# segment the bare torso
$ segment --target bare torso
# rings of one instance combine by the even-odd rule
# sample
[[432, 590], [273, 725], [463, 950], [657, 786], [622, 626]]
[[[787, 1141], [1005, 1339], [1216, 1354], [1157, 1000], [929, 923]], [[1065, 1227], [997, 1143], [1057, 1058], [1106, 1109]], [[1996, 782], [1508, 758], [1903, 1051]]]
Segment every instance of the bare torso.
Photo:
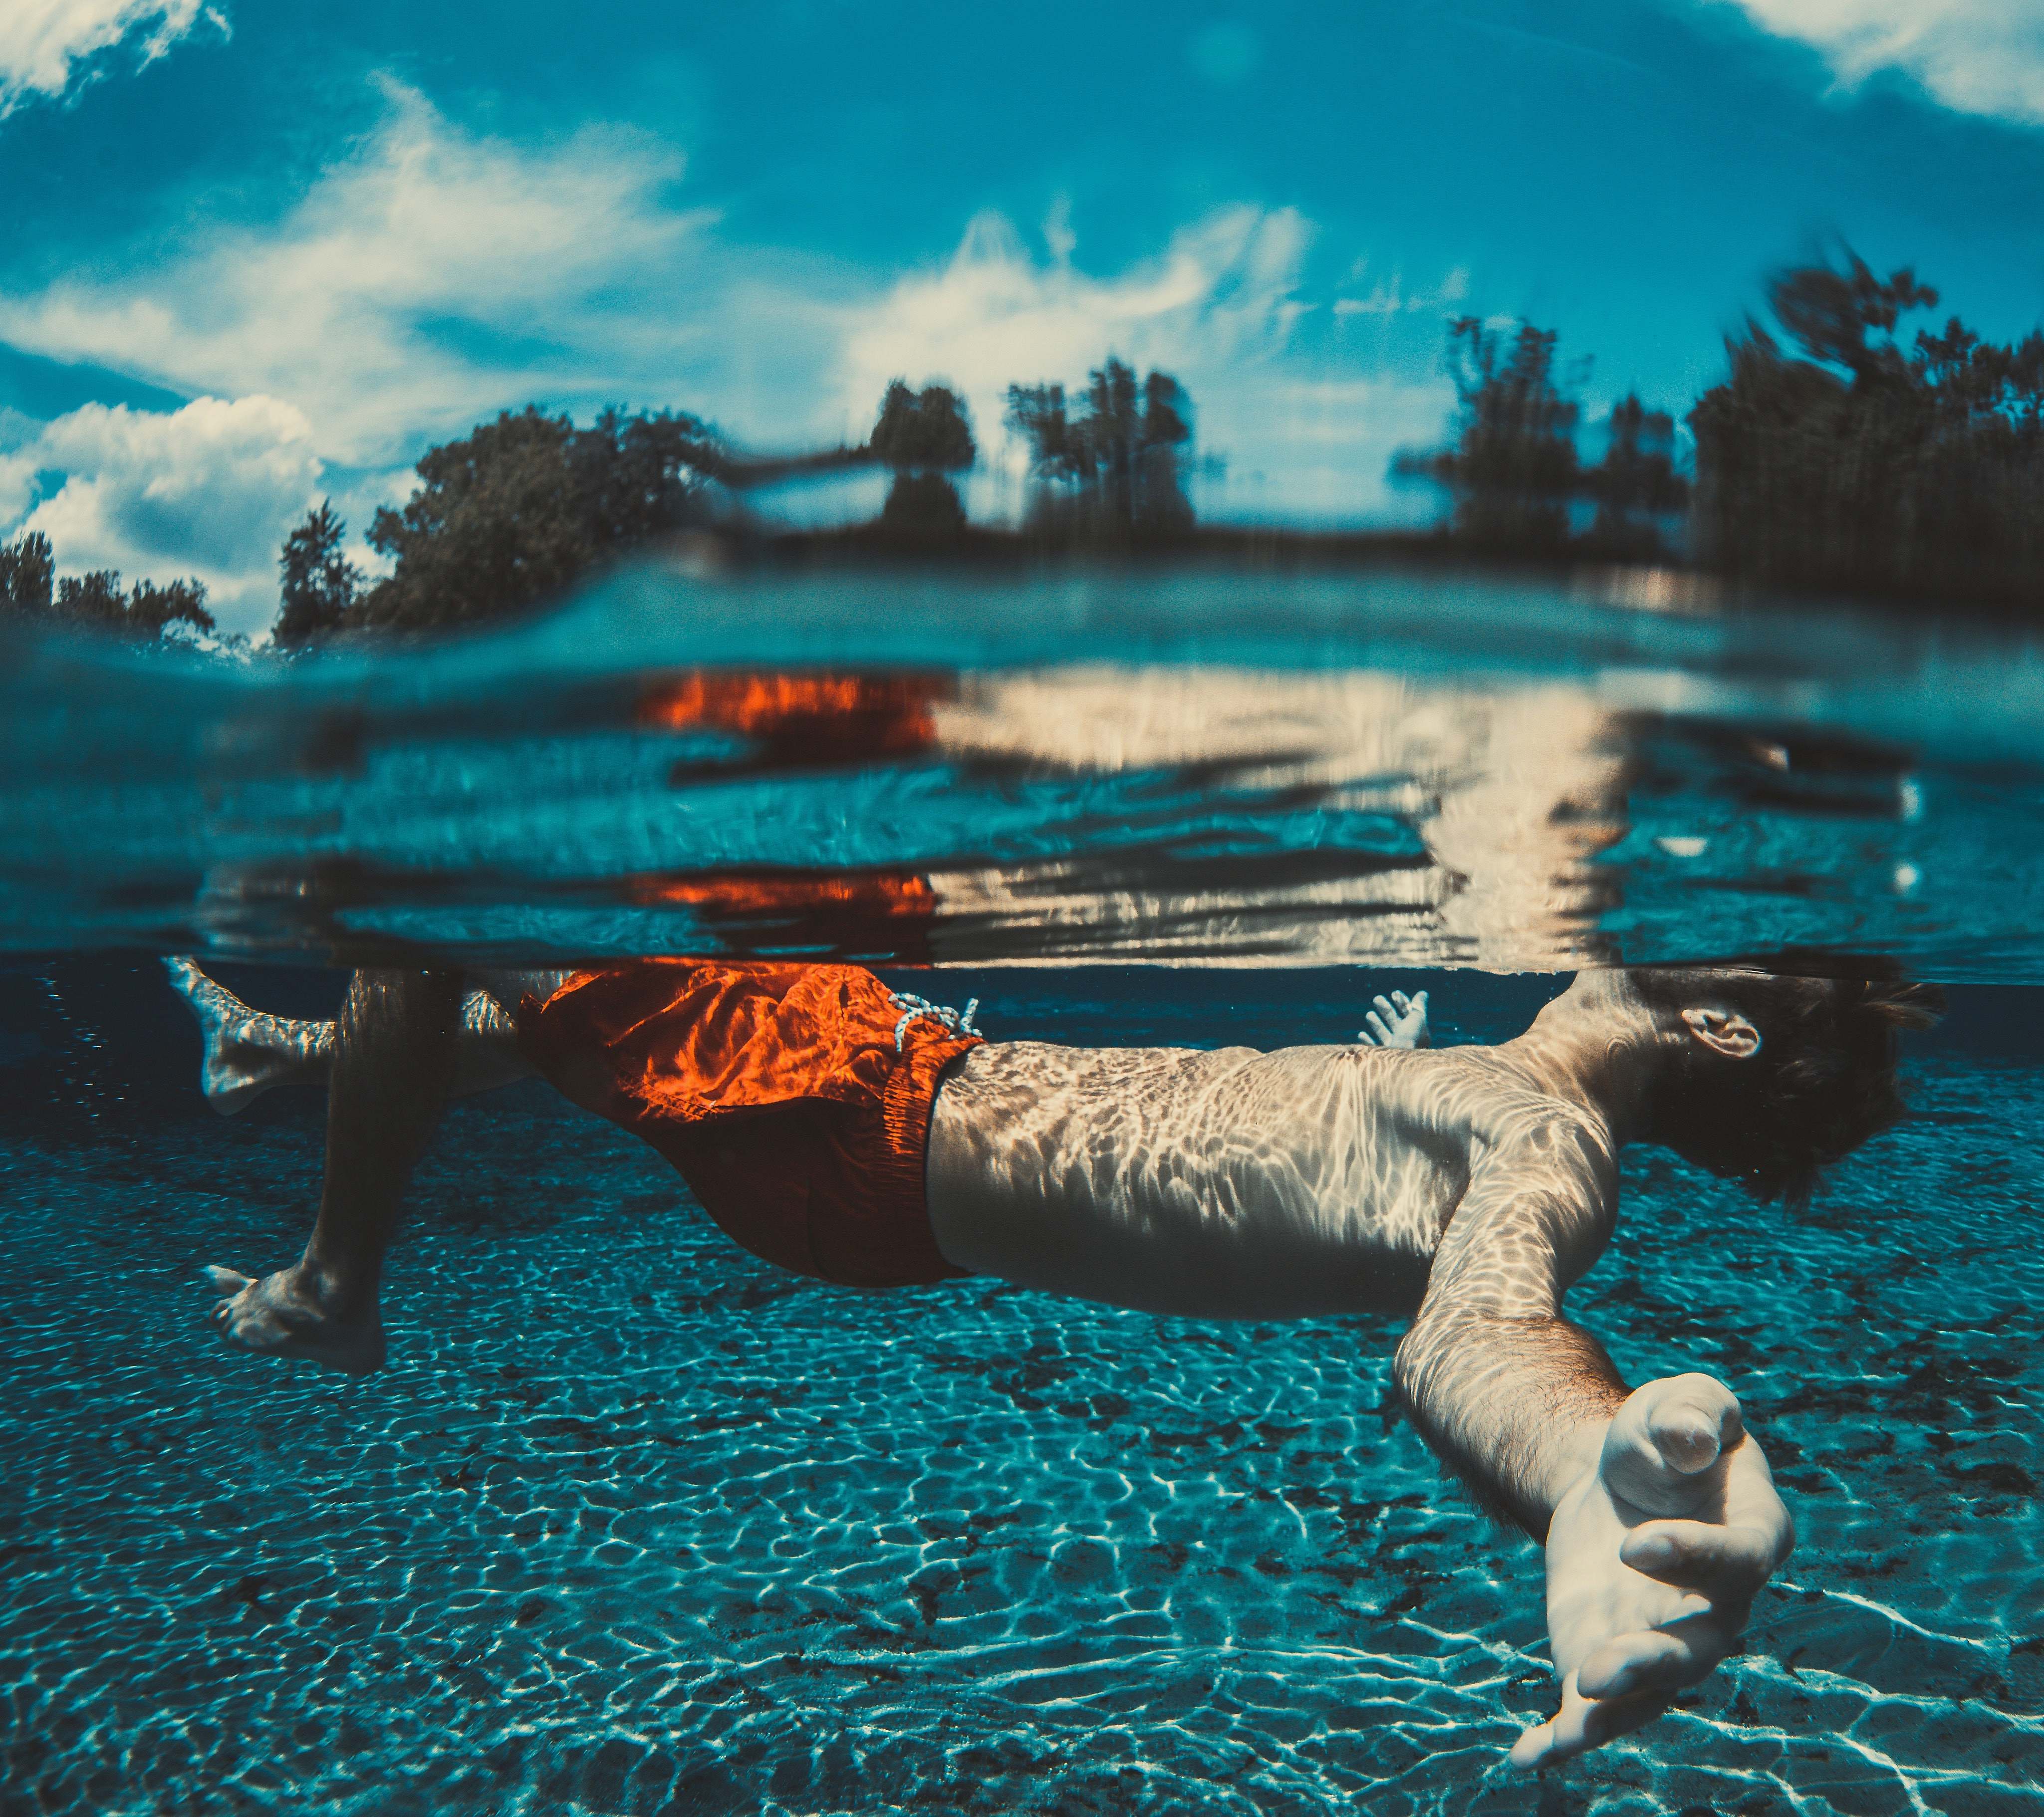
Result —
[[[1606, 1230], [1615, 1183], [1609, 1133], [1553, 1063], [1524, 1039], [1501, 1047], [1410, 1051], [1366, 1045], [1280, 1049], [1081, 1048], [1043, 1043], [989, 1043], [974, 1049], [947, 1074], [930, 1116], [925, 1181], [932, 1231], [946, 1259], [970, 1272], [1116, 1305], [1185, 1316], [1277, 1319], [1418, 1308], [1443, 1235], [1487, 1154], [1507, 1154], [1516, 1186], [1576, 1202], [1585, 1232]], [[502, 972], [480, 977], [504, 1009], [499, 1031], [513, 1061], [513, 1017], [521, 996], [545, 997], [570, 974]], [[1603, 1235], [1592, 1234], [1564, 1271], [1570, 1276], [1593, 1258]], [[554, 1082], [579, 1102], [571, 1076]], [[1580, 1132], [1581, 1140], [1550, 1141], [1563, 1128]]]
[[927, 1177], [932, 1221], [940, 1248], [956, 1266], [1034, 1286], [1129, 1307], [1187, 1316], [1280, 1318], [1417, 1306], [1434, 1251], [1487, 1144], [1560, 1107], [1491, 1050], [1409, 1051], [1331, 1046], [1279, 1050], [1088, 1049], [1012, 1043], [974, 1049], [947, 1078], [932, 1116]]

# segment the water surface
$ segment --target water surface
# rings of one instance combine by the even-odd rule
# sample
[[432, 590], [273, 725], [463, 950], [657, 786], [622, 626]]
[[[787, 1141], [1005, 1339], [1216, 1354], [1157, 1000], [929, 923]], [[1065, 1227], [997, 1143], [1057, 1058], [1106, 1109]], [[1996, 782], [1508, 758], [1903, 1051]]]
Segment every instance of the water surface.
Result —
[[[0, 1145], [9, 1318], [0, 1327], [0, 1811], [344, 1811], [2003, 1812], [2044, 1809], [2044, 1433], [2039, 1428], [2038, 786], [2044, 766], [2034, 653], [2022, 640], [1837, 618], [1676, 619], [1504, 583], [1125, 578], [943, 590], [930, 582], [718, 583], [654, 574], [489, 645], [270, 669], [23, 646], [0, 686]], [[346, 963], [705, 950], [863, 958], [1009, 1039], [1271, 1045], [1348, 1039], [1375, 990], [1428, 987], [1444, 1039], [1507, 1038], [1584, 962], [1691, 957], [1793, 943], [1888, 952], [1958, 987], [1947, 1027], [1912, 1051], [1913, 1121], [1852, 1158], [1807, 1212], [1762, 1208], [1658, 1150], [1630, 1154], [1619, 1238], [1570, 1302], [1633, 1378], [1704, 1367], [1735, 1384], [1775, 1461], [1802, 1544], [1756, 1608], [1747, 1649], [1651, 1730], [1534, 1784], [1508, 1772], [1502, 1750], [1549, 1701], [1538, 1551], [1494, 1531], [1443, 1477], [1391, 1404], [1387, 1320], [1220, 1327], [1119, 1313], [982, 1282], [873, 1296], [785, 1277], [730, 1246], [651, 1151], [527, 1085], [456, 1106], [422, 1170], [390, 1283], [391, 1366], [354, 1383], [227, 1354], [205, 1331], [199, 1263], [275, 1266], [302, 1243], [317, 1186], [322, 1107], [301, 1089], [223, 1123], [197, 1097], [197, 1041], [152, 955], [198, 950], [256, 1002], [328, 1014]]]

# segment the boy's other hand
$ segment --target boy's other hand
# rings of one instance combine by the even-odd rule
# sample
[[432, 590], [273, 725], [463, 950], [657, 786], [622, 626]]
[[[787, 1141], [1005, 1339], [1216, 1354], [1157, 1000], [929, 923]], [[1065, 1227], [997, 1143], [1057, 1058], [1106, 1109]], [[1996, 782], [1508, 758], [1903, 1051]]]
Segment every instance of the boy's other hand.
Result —
[[1357, 1040], [1362, 1044], [1409, 1050], [1430, 1046], [1431, 1035], [1427, 1014], [1427, 993], [1423, 990], [1408, 997], [1403, 991], [1393, 991], [1388, 997], [1380, 994], [1374, 998], [1375, 1008], [1366, 1015], [1366, 1026], [1357, 1032]]
[[1546, 1544], [1548, 1618], [1552, 1654], [1562, 1690], [1558, 1715], [1523, 1734], [1512, 1751], [1512, 1764], [1530, 1769], [1577, 1754], [1640, 1726], [1665, 1709], [1676, 1693], [1704, 1678], [1737, 1644], [1754, 1595], [1792, 1549], [1795, 1532], [1759, 1447], [1745, 1432], [1738, 1400], [1721, 1381], [1693, 1373], [1650, 1382], [1635, 1391], [1608, 1422], [1596, 1462], [1566, 1491], [1554, 1512]]

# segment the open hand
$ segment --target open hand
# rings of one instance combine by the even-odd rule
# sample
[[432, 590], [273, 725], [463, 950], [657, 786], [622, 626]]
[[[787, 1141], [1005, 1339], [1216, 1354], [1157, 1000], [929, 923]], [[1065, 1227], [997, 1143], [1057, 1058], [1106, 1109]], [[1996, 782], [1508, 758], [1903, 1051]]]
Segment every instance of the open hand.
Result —
[[1793, 1528], [1759, 1447], [1745, 1432], [1738, 1400], [1715, 1377], [1693, 1373], [1650, 1382], [1635, 1391], [1609, 1421], [1596, 1462], [1564, 1492], [1552, 1516], [1546, 1546], [1548, 1620], [1554, 1664], [1562, 1681], [1561, 1708], [1553, 1719], [1525, 1731], [1511, 1751], [1512, 1764], [1529, 1769], [1571, 1757], [1639, 1727], [1666, 1708], [1675, 1693], [1704, 1677], [1738, 1642], [1754, 1595], [1793, 1547]]
[[1365, 1027], [1356, 1033], [1358, 1043], [1390, 1048], [1413, 1049], [1429, 1046], [1431, 1039], [1427, 1014], [1427, 993], [1423, 990], [1408, 997], [1403, 991], [1393, 991], [1388, 997], [1381, 994], [1374, 998], [1375, 1008], [1366, 1015]]

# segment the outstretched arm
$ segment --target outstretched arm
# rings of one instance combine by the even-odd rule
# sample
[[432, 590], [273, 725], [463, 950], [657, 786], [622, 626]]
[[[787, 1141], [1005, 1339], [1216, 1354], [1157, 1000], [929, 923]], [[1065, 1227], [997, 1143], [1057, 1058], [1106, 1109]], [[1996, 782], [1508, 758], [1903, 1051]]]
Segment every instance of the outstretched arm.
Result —
[[1436, 1253], [1425, 1302], [1397, 1352], [1396, 1377], [1413, 1419], [1429, 1442], [1491, 1505], [1546, 1542], [1548, 1626], [1562, 1704], [1556, 1717], [1523, 1734], [1512, 1757], [1527, 1768], [1585, 1750], [1651, 1719], [1679, 1689], [1705, 1677], [1738, 1640], [1753, 1595], [1792, 1546], [1792, 1530], [1758, 1446], [1744, 1434], [1738, 1401], [1723, 1384], [1700, 1373], [1662, 1378], [1631, 1393], [1596, 1339], [1561, 1316], [1561, 1297], [1600, 1252], [1612, 1226], [1613, 1162], [1592, 1131], [1570, 1117], [1535, 1118], [1483, 1158]]

